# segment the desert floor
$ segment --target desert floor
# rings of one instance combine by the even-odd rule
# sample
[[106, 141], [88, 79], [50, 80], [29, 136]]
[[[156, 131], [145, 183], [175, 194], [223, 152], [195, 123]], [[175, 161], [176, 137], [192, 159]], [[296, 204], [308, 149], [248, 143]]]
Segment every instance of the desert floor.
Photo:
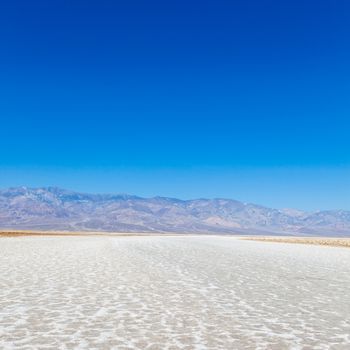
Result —
[[118, 237], [98, 236], [21, 236], [0, 238], [0, 349], [119, 349], [175, 349], [279, 349], [350, 349], [350, 249], [340, 247], [251, 241], [221, 236], [122, 236]]

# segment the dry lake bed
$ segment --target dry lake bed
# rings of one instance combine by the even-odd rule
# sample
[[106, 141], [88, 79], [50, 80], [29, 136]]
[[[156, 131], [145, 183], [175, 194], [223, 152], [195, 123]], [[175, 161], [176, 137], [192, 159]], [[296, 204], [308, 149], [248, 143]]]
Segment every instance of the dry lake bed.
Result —
[[232, 237], [212, 236], [88, 237], [71, 237], [28, 236], [0, 238], [0, 349], [90, 349], [145, 349], [187, 349], [191, 350], [220, 349], [350, 349], [350, 248], [238, 240]]

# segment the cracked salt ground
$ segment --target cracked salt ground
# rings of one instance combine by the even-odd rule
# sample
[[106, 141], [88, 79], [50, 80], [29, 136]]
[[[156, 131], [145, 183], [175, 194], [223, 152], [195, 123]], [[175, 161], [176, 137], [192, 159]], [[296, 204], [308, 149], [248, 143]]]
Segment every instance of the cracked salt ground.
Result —
[[244, 241], [229, 237], [189, 237], [33, 237], [5, 238], [0, 239], [0, 349], [29, 349], [192, 349], [350, 349], [350, 249]]

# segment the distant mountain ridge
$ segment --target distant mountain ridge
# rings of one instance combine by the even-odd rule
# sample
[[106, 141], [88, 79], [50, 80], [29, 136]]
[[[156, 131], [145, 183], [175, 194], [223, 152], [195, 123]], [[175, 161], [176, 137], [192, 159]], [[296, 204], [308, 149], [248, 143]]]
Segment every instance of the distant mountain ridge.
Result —
[[0, 228], [5, 229], [67, 230], [74, 231], [109, 231], [138, 232], [164, 232], [209, 233], [257, 234], [282, 234], [305, 235], [350, 236], [350, 211], [340, 210], [335, 210], [312, 212], [288, 209], [274, 209], [230, 199], [203, 199], [185, 200], [163, 197], [144, 198], [126, 194], [87, 194], [62, 189], [55, 187], [37, 188], [18, 187], [0, 190]]

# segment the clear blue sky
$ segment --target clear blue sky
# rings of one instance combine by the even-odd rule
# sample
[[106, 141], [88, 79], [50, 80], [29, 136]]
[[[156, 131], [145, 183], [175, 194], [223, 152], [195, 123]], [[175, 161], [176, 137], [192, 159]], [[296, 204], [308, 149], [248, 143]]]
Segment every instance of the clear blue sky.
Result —
[[24, 1], [12, 0], [0, 4], [0, 187], [23, 185], [32, 186], [52, 185], [92, 192], [127, 192], [144, 196], [165, 195], [183, 198], [202, 197], [226, 197], [278, 207], [297, 207], [307, 209], [350, 208], [350, 2], [337, 0], [195, 1], [88, 1]]

